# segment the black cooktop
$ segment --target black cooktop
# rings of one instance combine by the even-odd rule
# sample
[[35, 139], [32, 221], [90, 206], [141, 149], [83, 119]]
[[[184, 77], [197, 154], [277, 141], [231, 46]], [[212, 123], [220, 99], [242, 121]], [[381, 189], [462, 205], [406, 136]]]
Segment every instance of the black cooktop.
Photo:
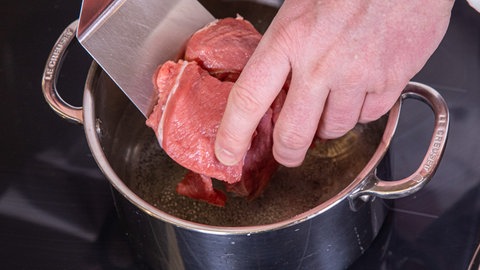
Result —
[[[81, 0], [68, 1], [54, 0], [44, 1], [19, 0], [0, 2], [0, 125], [0, 269], [144, 269], [142, 262], [136, 260], [117, 219], [108, 182], [95, 164], [87, 145], [82, 127], [60, 119], [48, 106], [41, 93], [41, 77], [47, 56], [62, 30], [79, 15]], [[396, 200], [379, 235], [372, 245], [350, 269], [428, 269], [437, 270], [466, 269], [480, 238], [480, 143], [477, 138], [480, 131], [480, 16], [462, 0], [456, 2], [450, 27], [444, 40], [425, 67], [414, 79], [437, 89], [447, 101], [451, 114], [451, 125], [448, 145], [439, 169], [431, 182], [419, 192], [409, 197]], [[394, 179], [406, 176], [415, 170], [424, 154], [431, 134], [432, 116], [426, 106], [413, 102], [406, 102], [391, 151]], [[92, 60], [78, 45], [71, 49], [58, 82], [64, 98], [80, 106], [87, 69]]]

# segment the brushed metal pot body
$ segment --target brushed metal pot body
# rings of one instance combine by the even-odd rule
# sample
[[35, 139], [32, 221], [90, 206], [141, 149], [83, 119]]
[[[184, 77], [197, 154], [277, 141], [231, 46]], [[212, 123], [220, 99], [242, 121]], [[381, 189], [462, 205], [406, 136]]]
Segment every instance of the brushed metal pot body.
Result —
[[[350, 179], [348, 185], [325, 201], [293, 217], [270, 224], [243, 226], [217, 226], [199, 223], [180, 218], [159, 209], [134, 192], [125, 181], [126, 168], [131, 166], [128, 156], [141, 150], [135, 143], [142, 140], [145, 128], [144, 119], [141, 115], [99, 66], [94, 62], [89, 70], [84, 92], [83, 107], [73, 107], [59, 97], [56, 87], [56, 80], [61, 67], [61, 61], [70, 42], [74, 39], [77, 23], [73, 22], [61, 35], [48, 58], [42, 82], [45, 98], [55, 112], [68, 120], [83, 124], [89, 146], [98, 165], [112, 186], [114, 201], [120, 218], [124, 224], [134, 248], [142, 259], [155, 269], [220, 269], [345, 269], [365, 251], [378, 233], [387, 213], [387, 200], [411, 195], [423, 187], [432, 177], [439, 164], [446, 143], [449, 121], [448, 107], [442, 97], [433, 89], [423, 84], [411, 82], [388, 114], [378, 121], [383, 121], [379, 142], [374, 147], [372, 156], [358, 174]], [[388, 163], [383, 161], [396, 128], [403, 99], [414, 98], [424, 101], [435, 114], [433, 134], [425, 157], [415, 172], [406, 178], [393, 181], [381, 180], [389, 172]], [[119, 130], [119, 126], [127, 120], [129, 128]]]

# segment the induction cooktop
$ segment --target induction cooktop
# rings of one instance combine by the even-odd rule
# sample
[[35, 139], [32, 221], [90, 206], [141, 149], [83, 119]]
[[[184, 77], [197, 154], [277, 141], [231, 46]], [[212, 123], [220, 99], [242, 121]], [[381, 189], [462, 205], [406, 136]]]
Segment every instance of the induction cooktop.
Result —
[[[127, 241], [126, 233], [120, 224], [114, 207], [109, 184], [95, 163], [87, 145], [82, 126], [69, 123], [55, 115], [43, 99], [40, 82], [45, 62], [53, 44], [63, 29], [79, 15], [81, 0], [68, 1], [52, 0], [47, 1], [20, 0], [0, 2], [0, 101], [1, 105], [0, 159], [0, 269], [148, 269], [144, 262], [136, 258]], [[409, 197], [393, 201], [386, 221], [375, 241], [349, 269], [419, 269], [438, 270], [467, 269], [480, 239], [480, 143], [478, 139], [480, 132], [480, 16], [463, 1], [456, 1], [450, 26], [445, 38], [435, 53], [414, 80], [429, 85], [438, 90], [448, 103], [451, 116], [450, 134], [447, 148], [436, 175], [421, 191]], [[397, 132], [390, 151], [393, 175], [391, 179], [399, 179], [412, 173], [425, 153], [433, 123], [431, 112], [427, 107], [413, 101], [405, 103]], [[76, 44], [69, 52], [58, 85], [64, 98], [80, 107], [85, 77], [92, 59]]]

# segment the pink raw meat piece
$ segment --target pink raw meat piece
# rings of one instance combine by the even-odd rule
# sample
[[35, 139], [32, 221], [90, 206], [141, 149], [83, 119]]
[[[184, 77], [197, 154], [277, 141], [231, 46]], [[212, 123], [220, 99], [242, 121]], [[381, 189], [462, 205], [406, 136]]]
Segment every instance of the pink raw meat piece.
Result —
[[226, 195], [222, 192], [213, 188], [213, 186], [211, 178], [191, 171], [186, 174], [184, 178], [177, 186], [176, 191], [180, 194], [191, 198], [205, 201], [218, 206], [225, 206], [226, 200]]
[[158, 92], [158, 101], [147, 121], [147, 125], [152, 127], [164, 151], [175, 161], [186, 168], [191, 170], [177, 186], [177, 192], [182, 195], [221, 206], [225, 205], [226, 197], [224, 193], [213, 188], [212, 178], [224, 181], [227, 191], [252, 199], [260, 195], [278, 166], [271, 151], [273, 141], [272, 136], [274, 123], [282, 107], [288, 85], [288, 81], [268, 111], [261, 120], [253, 137], [250, 149], [241, 163], [234, 166], [225, 166], [216, 159], [214, 152], [214, 143], [217, 130], [224, 112], [229, 93], [236, 79], [258, 44], [261, 36], [249, 22], [240, 17], [218, 20], [210, 24], [193, 35], [187, 45], [185, 56], [186, 61], [180, 59], [177, 63], [170, 61], [160, 66], [153, 78], [155, 87]]
[[239, 16], [236, 18], [227, 18], [215, 21], [197, 32], [193, 35], [187, 44], [185, 55], [185, 59], [189, 61], [196, 61], [205, 69], [209, 71], [212, 75], [222, 80], [235, 81], [257, 46], [262, 36], [254, 27], [251, 23]]
[[212, 76], [206, 71], [200, 68], [196, 62], [179, 61], [179, 63], [169, 62], [163, 65], [158, 74], [157, 82], [162, 83], [158, 86], [159, 92], [159, 100], [168, 93], [167, 98], [163, 98], [165, 103], [158, 103], [152, 114], [147, 121], [147, 125], [153, 128], [161, 146], [171, 158], [184, 167], [201, 174], [231, 183], [240, 182], [243, 163], [233, 166], [225, 166], [217, 160], [214, 153], [214, 142], [219, 123], [225, 109], [227, 99], [233, 83], [220, 81]]

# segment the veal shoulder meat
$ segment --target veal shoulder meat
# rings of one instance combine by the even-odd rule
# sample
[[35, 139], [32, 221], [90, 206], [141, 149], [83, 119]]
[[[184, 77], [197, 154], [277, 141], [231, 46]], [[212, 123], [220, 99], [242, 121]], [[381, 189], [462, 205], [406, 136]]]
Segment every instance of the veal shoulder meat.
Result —
[[239, 17], [218, 20], [194, 34], [188, 43], [184, 59], [177, 62], [168, 61], [160, 67], [154, 77], [154, 84], [158, 94], [157, 104], [147, 121], [147, 125], [152, 127], [162, 148], [175, 161], [190, 171], [177, 187], [177, 193], [196, 199], [203, 200], [216, 205], [224, 205], [226, 198], [221, 191], [213, 189], [212, 178], [224, 181], [227, 191], [244, 197], [253, 198], [261, 194], [278, 165], [272, 155], [272, 134], [275, 119], [283, 100], [283, 92], [262, 119], [252, 139], [251, 146], [244, 160], [235, 166], [225, 166], [216, 159], [214, 152], [214, 144], [216, 133], [225, 109], [228, 96], [234, 82], [258, 44], [261, 36], [248, 21]]
[[223, 82], [212, 76], [195, 62], [181, 61], [177, 63], [171, 62], [164, 63], [157, 74], [156, 82], [159, 89], [159, 101], [152, 114], [147, 121], [147, 125], [153, 128], [157, 135], [160, 145], [171, 158], [184, 167], [201, 174], [231, 183], [240, 182], [242, 171], [242, 163], [232, 167], [224, 165], [217, 160], [214, 153], [214, 142], [219, 123], [224, 112], [228, 95], [233, 84], [232, 82]]
[[218, 206], [224, 206], [226, 202], [226, 195], [222, 192], [213, 188], [212, 180], [210, 177], [190, 171], [186, 174], [184, 178], [177, 186], [176, 191], [180, 194], [191, 198], [205, 201]]
[[185, 59], [189, 61], [196, 61], [214, 76], [220, 79], [232, 81], [236, 80], [245, 65], [257, 46], [262, 36], [254, 27], [251, 23], [245, 20], [241, 17], [235, 18], [227, 18], [213, 22], [193, 35], [187, 44], [185, 54]]

